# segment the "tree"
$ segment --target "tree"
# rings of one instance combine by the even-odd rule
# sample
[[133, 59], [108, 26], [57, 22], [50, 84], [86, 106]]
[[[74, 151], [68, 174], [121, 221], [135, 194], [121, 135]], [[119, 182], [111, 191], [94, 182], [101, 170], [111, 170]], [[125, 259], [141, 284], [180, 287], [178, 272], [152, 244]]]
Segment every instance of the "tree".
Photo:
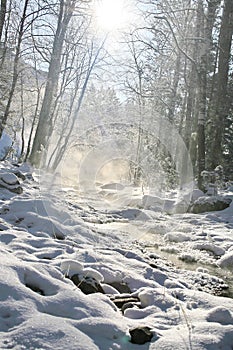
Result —
[[49, 67], [47, 80], [44, 97], [39, 117], [39, 121], [37, 127], [34, 140], [30, 157], [30, 161], [32, 165], [38, 166], [41, 164], [42, 152], [47, 148], [49, 132], [52, 121], [51, 114], [53, 109], [54, 99], [56, 95], [59, 78], [59, 74], [61, 69], [61, 65], [62, 51], [65, 37], [68, 26], [73, 14], [75, 9], [76, 1], [74, 0], [61, 0], [59, 6], [59, 11], [56, 32], [54, 38], [53, 45]]
[[1, 0], [0, 15], [0, 42], [1, 42], [3, 34], [3, 29], [5, 21], [6, 13], [7, 4], [7, 0]]
[[24, 32], [25, 28], [24, 28], [27, 17], [27, 11], [29, 3], [29, 0], [25, 0], [22, 14], [21, 19], [19, 25], [17, 43], [14, 57], [13, 68], [13, 74], [12, 79], [11, 86], [8, 99], [4, 113], [1, 117], [0, 124], [0, 138], [1, 138], [3, 130], [5, 129], [6, 124], [13, 98], [17, 82], [18, 76], [18, 66], [20, 58], [21, 48]]
[[[89, 57], [87, 57], [87, 63], [84, 67], [84, 71], [81, 71], [81, 75], [77, 75], [75, 81], [74, 89], [74, 93], [71, 99], [71, 105], [69, 106], [68, 113], [67, 117], [63, 126], [63, 130], [59, 138], [55, 148], [50, 157], [49, 161], [49, 165], [52, 164], [52, 169], [55, 170], [58, 166], [62, 159], [69, 145], [70, 139], [76, 122], [79, 116], [80, 111], [82, 104], [91, 75], [94, 69], [97, 64], [100, 54], [104, 46], [105, 39], [97, 49], [95, 53], [94, 50], [93, 41], [91, 44], [91, 48], [89, 53]], [[66, 130], [64, 132], [64, 125]]]
[[233, 30], [233, 4], [232, 0], [225, 0], [224, 5], [221, 23], [219, 38], [218, 63], [217, 75], [216, 80], [216, 85], [214, 95], [212, 110], [211, 109], [213, 120], [213, 126], [211, 130], [213, 134], [212, 138], [211, 153], [211, 166], [213, 170], [217, 165], [221, 164], [223, 160], [224, 136], [224, 127], [226, 123], [227, 118], [229, 114], [230, 106], [228, 98], [228, 86], [230, 63], [231, 50]]

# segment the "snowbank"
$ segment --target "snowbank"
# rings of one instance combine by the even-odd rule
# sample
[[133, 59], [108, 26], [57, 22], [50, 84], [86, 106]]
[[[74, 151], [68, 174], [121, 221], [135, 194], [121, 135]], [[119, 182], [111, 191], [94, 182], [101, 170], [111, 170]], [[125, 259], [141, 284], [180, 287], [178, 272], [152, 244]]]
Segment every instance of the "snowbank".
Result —
[[[98, 222], [104, 219], [118, 222], [133, 221], [140, 219], [143, 224], [147, 223], [152, 232], [160, 231], [164, 236], [165, 242], [171, 242], [187, 252], [187, 245], [202, 254], [207, 253], [201, 249], [211, 250], [212, 259], [219, 259], [219, 266], [232, 266], [232, 241], [227, 227], [204, 216], [195, 216], [191, 214], [184, 216], [162, 216], [153, 221], [144, 209], [125, 209], [107, 212], [84, 208], [80, 205], [66, 206], [55, 193], [49, 199], [42, 196], [34, 181], [28, 179], [22, 182], [23, 193], [19, 195], [4, 189], [0, 190], [1, 209], [0, 214], [1, 225], [0, 246], [1, 258], [0, 291], [0, 349], [27, 350], [61, 350], [65, 349], [74, 350], [129, 350], [138, 349], [139, 345], [131, 343], [130, 331], [136, 327], [148, 327], [153, 335], [152, 340], [139, 348], [152, 350], [159, 349], [188, 349], [197, 350], [204, 349], [215, 350], [219, 349], [230, 350], [233, 346], [233, 302], [231, 298], [218, 297], [198, 290], [204, 280], [220, 283], [218, 279], [211, 277], [205, 269], [194, 272], [178, 270], [155, 254], [149, 256], [134, 241], [134, 237], [116, 232], [109, 227], [104, 230]], [[76, 274], [82, 279], [99, 282], [104, 291], [86, 295], [70, 278]], [[14, 176], [7, 175], [7, 179], [11, 182], [15, 180]], [[211, 244], [208, 238], [214, 230]], [[225, 241], [221, 240], [224, 231]], [[77, 204], [77, 197], [72, 201]], [[195, 281], [200, 281], [198, 288]], [[120, 308], [118, 303], [124, 303]], [[88, 219], [91, 223], [88, 227]], [[207, 231], [210, 224], [210, 232]]]

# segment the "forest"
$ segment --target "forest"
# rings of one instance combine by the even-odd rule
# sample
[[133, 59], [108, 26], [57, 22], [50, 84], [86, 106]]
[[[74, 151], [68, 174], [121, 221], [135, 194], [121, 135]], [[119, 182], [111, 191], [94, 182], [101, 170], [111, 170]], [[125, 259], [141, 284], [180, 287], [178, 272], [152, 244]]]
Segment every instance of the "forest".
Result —
[[0, 350], [233, 350], [233, 68], [233, 0], [0, 0]]
[[[0, 159], [13, 159], [16, 163], [28, 162], [36, 168], [42, 167], [55, 172], [71, 149], [73, 153], [81, 149], [92, 149], [106, 141], [103, 134], [115, 141], [118, 137], [126, 139], [124, 149], [134, 146], [125, 155], [130, 168], [131, 178], [135, 183], [139, 183], [145, 172], [150, 173], [160, 172], [166, 177], [165, 186], [172, 187], [180, 176], [190, 167], [200, 189], [204, 189], [206, 177], [222, 183], [232, 180], [233, 154], [233, 67], [232, 55], [233, 0], [133, 0], [119, 1], [118, 8], [110, 0], [107, 12], [103, 1], [79, 0], [1, 0], [0, 21], [0, 137], [11, 139]], [[106, 159], [115, 158], [122, 149], [112, 150]]]

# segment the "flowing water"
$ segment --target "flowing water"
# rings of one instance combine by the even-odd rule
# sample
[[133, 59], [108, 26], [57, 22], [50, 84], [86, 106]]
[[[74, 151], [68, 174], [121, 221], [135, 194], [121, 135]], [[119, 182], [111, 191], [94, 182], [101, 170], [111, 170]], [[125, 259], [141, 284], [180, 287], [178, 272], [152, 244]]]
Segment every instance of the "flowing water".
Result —
[[[228, 286], [227, 290], [222, 283], [220, 286], [220, 292], [217, 290], [211, 290], [211, 285], [208, 291], [208, 285], [202, 289], [213, 294], [221, 295], [233, 298], [233, 274], [229, 271], [218, 267], [216, 263], [217, 261], [214, 256], [209, 256], [204, 262], [200, 259], [193, 261], [181, 260], [179, 254], [179, 249], [173, 252], [163, 249], [165, 245], [164, 238], [165, 232], [156, 232], [156, 227], [152, 230], [148, 229], [147, 220], [139, 216], [139, 221], [129, 220], [128, 216], [131, 210], [131, 216], [134, 210], [137, 216], [137, 209], [131, 209], [125, 213], [125, 219], [121, 215], [120, 211], [121, 203], [117, 203], [116, 210], [111, 205], [112, 197], [109, 201], [104, 197], [101, 198], [98, 193], [84, 193], [83, 196], [79, 193], [75, 191], [70, 198], [71, 202], [79, 203], [85, 210], [85, 221], [93, 229], [101, 234], [105, 232], [111, 232], [116, 236], [121, 236], [121, 240], [125, 238], [127, 243], [130, 241], [134, 243], [137, 248], [139, 248], [146, 258], [151, 257], [155, 267], [159, 260], [160, 267], [164, 265], [169, 273], [173, 271], [174, 276], [179, 279], [182, 276], [189, 280], [192, 286], [192, 278], [194, 279], [199, 275], [198, 271], [206, 272], [207, 284], [212, 283], [210, 277], [208, 281], [208, 276], [215, 276], [222, 280]], [[132, 192], [131, 198], [137, 200], [139, 194]], [[79, 198], [77, 202], [73, 198]], [[114, 195], [111, 192], [107, 195]], [[129, 198], [128, 193], [125, 198]], [[208, 251], [204, 253], [208, 256]], [[166, 221], [165, 217], [161, 219]]]
[[[94, 224], [95, 228], [101, 231], [110, 230], [114, 232], [114, 234], [122, 235], [122, 237], [130, 237], [146, 256], [156, 256], [160, 259], [163, 260], [170, 270], [176, 271], [176, 274], [180, 274], [191, 278], [199, 274], [194, 272], [204, 269], [202, 271], [208, 271], [208, 275], [215, 276], [224, 281], [225, 286], [221, 283], [219, 291], [216, 291], [216, 295], [219, 295], [233, 298], [233, 276], [230, 271], [220, 268], [214, 263], [205, 263], [198, 261], [187, 261], [181, 260], [177, 254], [163, 250], [163, 235], [161, 234], [150, 233], [149, 231], [141, 230], [141, 226], [126, 222], [119, 221], [117, 222], [113, 222], [102, 224]], [[202, 289], [215, 295], [215, 291], [211, 291], [211, 287], [206, 286], [206, 287]], [[229, 288], [225, 289], [226, 284]]]

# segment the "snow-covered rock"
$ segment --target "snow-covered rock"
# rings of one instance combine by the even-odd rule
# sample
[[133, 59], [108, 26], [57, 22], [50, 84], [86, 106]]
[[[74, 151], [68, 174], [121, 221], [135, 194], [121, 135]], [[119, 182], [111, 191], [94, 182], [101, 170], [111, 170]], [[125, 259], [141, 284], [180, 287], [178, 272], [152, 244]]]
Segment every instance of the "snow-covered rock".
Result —
[[233, 324], [233, 319], [232, 315], [230, 311], [224, 307], [220, 306], [218, 306], [216, 307], [211, 309], [208, 313], [206, 319], [210, 322], [217, 322], [222, 324], [225, 325]]
[[100, 187], [104, 190], [118, 190], [116, 191], [122, 190], [124, 189], [124, 185], [123, 185], [120, 183], [108, 183], [110, 184], [105, 184], [101, 186]]
[[228, 252], [219, 259], [218, 264], [220, 267], [224, 268], [233, 269], [233, 250], [229, 252]]
[[112, 294], [117, 295], [115, 294], [120, 294], [118, 290], [108, 284], [102, 283], [101, 285], [103, 289], [106, 294]]
[[205, 196], [204, 192], [199, 189], [194, 189], [191, 193], [191, 202], [192, 202], [196, 201], [198, 198]]
[[[130, 330], [145, 326], [152, 330], [154, 336], [151, 342], [141, 347], [150, 350], [185, 349], [202, 350], [232, 349], [233, 329], [233, 298], [219, 297], [197, 290], [207, 283], [217, 287], [226, 282], [208, 274], [203, 261], [208, 264], [209, 271], [213, 272], [218, 261], [220, 266], [233, 268], [232, 233], [232, 206], [220, 213], [197, 215], [192, 214], [166, 215], [141, 208], [117, 209], [113, 212], [103, 207], [100, 198], [93, 198], [92, 205], [87, 205], [87, 195], [82, 196], [66, 191], [69, 199], [67, 207], [59, 187], [53, 195], [49, 192], [42, 196], [37, 182], [24, 181], [24, 195], [14, 196], [8, 191], [0, 190], [1, 207], [0, 212], [0, 248], [1, 262], [0, 285], [0, 349], [27, 350], [43, 349], [70, 350], [137, 350], [139, 345], [131, 343]], [[186, 254], [186, 260], [194, 258], [201, 267], [194, 271], [175, 267], [177, 256], [174, 257], [174, 265], [169, 260], [168, 250], [174, 254]], [[97, 280], [101, 282], [93, 294], [84, 295], [79, 284], [84, 282], [96, 287]], [[2, 172], [14, 172], [13, 166], [0, 164]], [[167, 260], [162, 258], [164, 245], [168, 247], [166, 254]], [[124, 305], [120, 311], [114, 302], [117, 300]], [[57, 240], [55, 234], [60, 232], [64, 240]], [[151, 255], [147, 249], [147, 241], [151, 242]], [[168, 243], [162, 239], [167, 234]], [[206, 252], [203, 248], [211, 250], [213, 254]], [[218, 259], [223, 250], [227, 252]], [[221, 268], [216, 269], [221, 275]], [[192, 268], [196, 269], [196, 263]]]
[[193, 249], [204, 250], [212, 252], [213, 254], [217, 256], [221, 256], [225, 254], [225, 249], [214, 244], [209, 242], [201, 242], [203, 243], [197, 243], [192, 245]]
[[0, 187], [5, 188], [10, 191], [14, 193], [21, 194], [23, 191], [22, 186], [21, 188], [20, 183], [18, 177], [13, 173], [12, 172], [0, 171]]
[[84, 268], [79, 275], [81, 276], [79, 277], [88, 278], [92, 278], [97, 281], [97, 283], [103, 282], [104, 280], [104, 278], [102, 274], [96, 270], [95, 270], [91, 268]]
[[62, 273], [66, 276], [71, 277], [75, 274], [78, 274], [82, 272], [84, 268], [82, 264], [77, 261], [70, 259], [66, 259], [61, 262], [61, 269]]
[[201, 197], [196, 200], [192, 205], [189, 210], [189, 212], [196, 214], [201, 213], [212, 211], [220, 211], [225, 209], [229, 207], [232, 200], [229, 198], [225, 198], [221, 196], [213, 196], [209, 197]]
[[175, 305], [176, 302], [175, 299], [162, 289], [157, 288], [153, 289], [149, 288], [146, 288], [139, 292], [138, 297], [140, 301], [143, 308], [154, 305], [163, 310], [170, 308]]
[[18, 185], [19, 183], [18, 177], [15, 174], [6, 172], [1, 173], [0, 171], [0, 180], [1, 180], [5, 183], [9, 185]]
[[11, 148], [12, 144], [12, 140], [9, 135], [4, 132], [3, 132], [2, 136], [0, 140], [0, 160], [4, 159], [8, 153]]
[[166, 234], [165, 233], [164, 240], [166, 241], [173, 242], [177, 242], [175, 243], [189, 241], [191, 240], [191, 237], [187, 234], [180, 232], [170, 232]]

